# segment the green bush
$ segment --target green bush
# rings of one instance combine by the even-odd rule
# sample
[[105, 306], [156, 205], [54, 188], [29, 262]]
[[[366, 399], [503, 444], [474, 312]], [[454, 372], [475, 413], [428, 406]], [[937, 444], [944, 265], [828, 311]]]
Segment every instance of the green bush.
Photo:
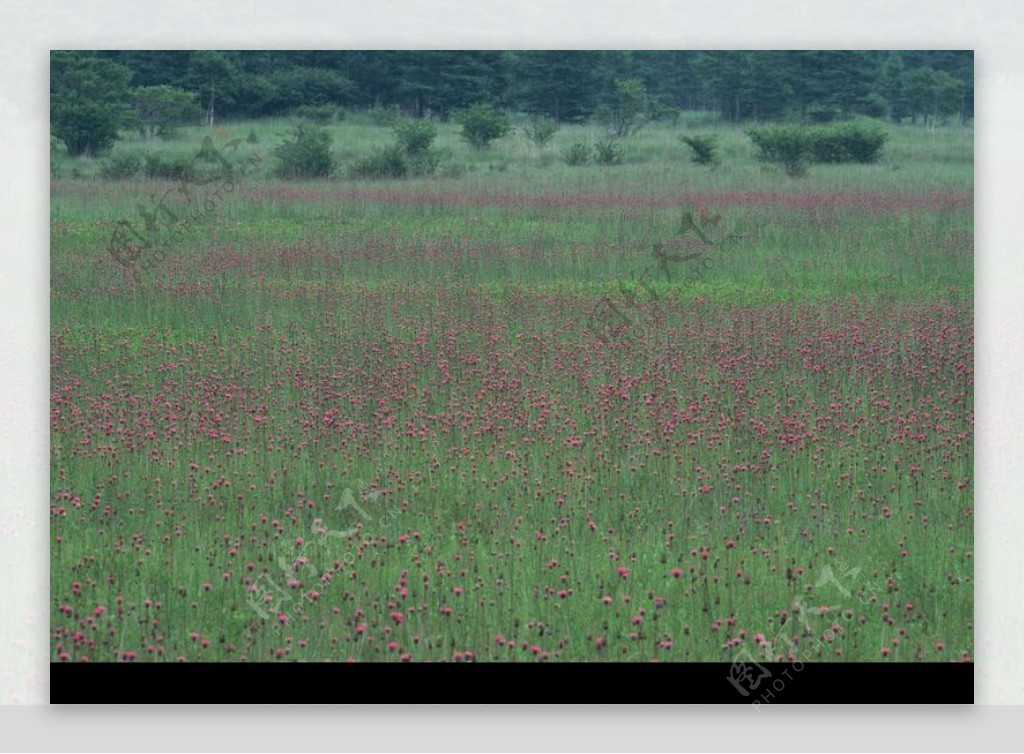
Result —
[[868, 123], [845, 123], [812, 129], [811, 134], [811, 159], [816, 162], [829, 163], [856, 163], [869, 164], [877, 161], [889, 136], [878, 124]]
[[781, 164], [789, 175], [803, 175], [808, 161], [836, 164], [845, 163], [872, 163], [877, 161], [889, 135], [876, 123], [853, 122], [820, 127], [777, 126], [747, 130], [748, 134], [759, 151], [758, 157], [763, 160]]
[[247, 143], [251, 144], [255, 144], [259, 142], [259, 138], [254, 129], [251, 129], [246, 139]]
[[484, 149], [492, 142], [504, 136], [512, 130], [508, 118], [489, 104], [478, 104], [456, 114], [455, 120], [462, 125], [461, 137], [475, 149]]
[[621, 164], [623, 157], [622, 149], [619, 143], [613, 140], [603, 140], [596, 142], [594, 149], [594, 157], [596, 162], [601, 165], [610, 165]]
[[811, 134], [810, 129], [798, 126], [770, 126], [768, 127], [750, 129], [746, 132], [758, 150], [758, 158], [764, 161], [780, 164], [789, 176], [796, 177], [806, 174], [806, 164], [811, 155]]
[[440, 166], [443, 158], [442, 151], [430, 148], [437, 135], [437, 126], [429, 120], [408, 120], [397, 121], [393, 126], [395, 141], [392, 145], [377, 149], [367, 157], [354, 164], [350, 172], [354, 177], [383, 179], [434, 175]]
[[143, 169], [143, 159], [139, 154], [131, 152], [114, 155], [104, 162], [101, 168], [101, 175], [104, 179], [113, 180], [122, 180], [134, 178]]
[[158, 153], [147, 153], [144, 158], [144, 171], [147, 177], [156, 179], [193, 180], [196, 176], [195, 162], [193, 158], [185, 156], [168, 156]]
[[373, 151], [369, 156], [355, 163], [351, 169], [351, 173], [354, 177], [363, 178], [400, 178], [409, 174], [410, 170], [409, 160], [405, 151], [397, 143]]
[[408, 119], [396, 122], [392, 127], [397, 145], [410, 157], [427, 153], [438, 133], [436, 125], [432, 121], [424, 119]]
[[532, 143], [537, 147], [542, 148], [548, 144], [560, 128], [559, 124], [553, 119], [547, 116], [541, 116], [531, 120], [527, 125], [523, 127], [523, 132]]
[[442, 163], [442, 154], [439, 150], [429, 149], [428, 150], [414, 154], [407, 155], [408, 165], [408, 173], [412, 176], [431, 176], [435, 174]]
[[274, 147], [273, 154], [277, 161], [275, 172], [277, 176], [288, 179], [309, 178], [327, 178], [334, 172], [335, 164], [331, 149], [331, 137], [325, 130], [313, 124], [299, 122], [282, 143]]
[[339, 108], [335, 106], [323, 104], [324, 105], [303, 105], [296, 108], [293, 113], [296, 117], [314, 122], [320, 124], [332, 123], [340, 114]]
[[684, 135], [679, 136], [681, 141], [689, 147], [691, 151], [691, 159], [695, 164], [704, 165], [715, 165], [720, 161], [717, 152], [717, 135], [713, 134], [693, 135]]
[[591, 156], [591, 148], [586, 144], [577, 142], [562, 150], [562, 157], [564, 162], [570, 166], [579, 166], [587, 164], [590, 160]]

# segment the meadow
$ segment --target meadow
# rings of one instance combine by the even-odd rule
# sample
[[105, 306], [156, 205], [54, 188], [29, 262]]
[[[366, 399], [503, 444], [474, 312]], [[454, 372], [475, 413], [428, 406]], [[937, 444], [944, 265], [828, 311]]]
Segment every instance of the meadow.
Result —
[[[798, 180], [758, 161], [743, 131], [693, 115], [675, 127], [652, 125], [625, 143], [623, 165], [570, 167], [559, 158], [567, 144], [600, 138], [596, 128], [564, 126], [550, 147], [538, 149], [517, 132], [481, 152], [461, 144], [454, 126], [441, 127], [442, 167], [434, 177], [397, 180], [282, 181], [271, 177], [272, 147], [289, 124], [274, 120], [185, 130], [171, 143], [124, 140], [115, 148], [195, 155], [206, 136], [222, 144], [241, 137], [230, 158], [252, 168], [231, 183], [101, 179], [99, 161], [55, 156], [51, 186], [51, 653], [54, 661], [732, 661], [741, 652], [760, 661], [958, 661], [973, 658], [973, 130], [894, 127], [882, 160], [872, 165], [816, 165]], [[353, 117], [330, 128], [342, 167], [390, 138], [389, 129]], [[109, 252], [113, 232], [148, 220], [162, 244], [159, 257], [119, 264]], [[720, 135], [722, 163], [713, 169], [692, 164], [678, 133], [712, 131]], [[663, 265], [652, 250], [658, 244], [683, 260]]]

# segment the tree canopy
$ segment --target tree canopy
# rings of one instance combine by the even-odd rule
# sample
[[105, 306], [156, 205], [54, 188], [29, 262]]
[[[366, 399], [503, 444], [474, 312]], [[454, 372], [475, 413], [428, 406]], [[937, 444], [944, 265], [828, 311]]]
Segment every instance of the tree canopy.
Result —
[[713, 111], [729, 121], [825, 120], [863, 114], [916, 121], [955, 118], [963, 122], [973, 117], [973, 52], [969, 50], [911, 51], [804, 50], [726, 51], [632, 51], [606, 50], [456, 51], [446, 50], [236, 51], [134, 51], [52, 52], [51, 91], [55, 96], [53, 112], [65, 134], [72, 109], [83, 122], [116, 117], [114, 102], [129, 104], [127, 90], [163, 86], [190, 93], [209, 118], [283, 115], [307, 105], [333, 105], [351, 108], [398, 107], [410, 116], [446, 119], [479, 103], [563, 122], [579, 122], [602, 112], [623, 115], [640, 102], [661, 109]]

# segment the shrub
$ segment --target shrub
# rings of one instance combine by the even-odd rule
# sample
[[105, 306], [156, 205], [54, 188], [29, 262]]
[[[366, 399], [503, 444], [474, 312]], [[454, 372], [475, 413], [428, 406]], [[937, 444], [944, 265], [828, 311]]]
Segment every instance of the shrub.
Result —
[[758, 158], [764, 161], [780, 164], [789, 176], [796, 177], [806, 174], [806, 164], [811, 154], [810, 130], [797, 126], [770, 126], [770, 127], [750, 129], [746, 132], [758, 150]]
[[442, 152], [430, 148], [437, 134], [437, 126], [429, 120], [410, 120], [397, 121], [393, 126], [395, 141], [392, 145], [375, 150], [371, 155], [357, 162], [351, 169], [351, 174], [356, 177], [369, 178], [399, 178], [407, 176], [421, 176], [432, 175], [436, 173], [442, 161]]
[[512, 130], [508, 118], [489, 104], [478, 104], [456, 114], [456, 121], [462, 125], [461, 137], [475, 149], [484, 149], [492, 142], [504, 136]]
[[591, 149], [587, 144], [576, 142], [562, 151], [562, 157], [564, 162], [570, 166], [578, 166], [587, 164], [591, 156]]
[[295, 108], [294, 113], [296, 117], [320, 124], [332, 123], [339, 114], [339, 110], [336, 106], [330, 105], [322, 104], [320, 105], [303, 105]]
[[251, 129], [246, 139], [247, 143], [251, 144], [255, 144], [259, 142], [259, 138], [254, 129]]
[[806, 162], [810, 160], [819, 163], [871, 163], [877, 161], [888, 136], [879, 125], [871, 123], [846, 123], [836, 125], [816, 127], [781, 126], [748, 130], [748, 134], [758, 149], [760, 159], [781, 164], [789, 175], [802, 175], [806, 170]]
[[813, 129], [811, 133], [811, 157], [815, 162], [834, 163], [872, 163], [877, 161], [889, 136], [878, 124], [864, 123], [847, 123], [832, 126]]
[[719, 159], [717, 153], [717, 135], [713, 134], [695, 135], [684, 135], [679, 137], [682, 142], [688, 146], [691, 151], [691, 159], [695, 164], [704, 165], [714, 165], [718, 163]]
[[602, 141], [597, 141], [594, 147], [595, 160], [598, 164], [605, 165], [621, 164], [623, 156], [620, 144], [613, 140]]
[[560, 128], [559, 124], [553, 119], [547, 116], [541, 116], [531, 120], [527, 125], [523, 127], [523, 132], [532, 143], [537, 147], [542, 148], [548, 144]]
[[363, 178], [398, 178], [406, 176], [410, 171], [409, 161], [404, 150], [397, 143], [373, 151], [369, 156], [355, 163], [351, 170], [353, 176]]
[[331, 137], [325, 130], [313, 124], [299, 122], [282, 143], [274, 148], [273, 153], [278, 163], [275, 171], [278, 176], [286, 179], [307, 178], [327, 178], [334, 172], [335, 164], [331, 149]]
[[442, 161], [442, 156], [440, 151], [432, 149], [414, 154], [407, 154], [408, 168], [408, 174], [414, 176], [430, 176], [436, 173]]
[[427, 153], [437, 135], [437, 126], [432, 122], [425, 119], [408, 119], [394, 123], [393, 128], [396, 143], [408, 156], [422, 155]]
[[132, 178], [143, 169], [143, 160], [139, 154], [131, 152], [114, 155], [102, 164], [101, 171], [102, 178], [110, 180], [123, 180]]
[[196, 176], [195, 160], [186, 156], [168, 156], [158, 153], [147, 153], [144, 158], [144, 171], [147, 177], [177, 180], [193, 180]]

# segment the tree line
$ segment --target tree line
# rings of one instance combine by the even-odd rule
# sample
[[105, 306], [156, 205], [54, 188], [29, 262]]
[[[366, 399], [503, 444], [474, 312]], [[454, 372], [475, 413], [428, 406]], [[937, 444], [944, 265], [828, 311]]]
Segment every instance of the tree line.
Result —
[[672, 119], [684, 110], [713, 112], [730, 122], [802, 121], [825, 122], [860, 114], [902, 122], [966, 122], [973, 117], [973, 51], [790, 50], [742, 51], [589, 51], [583, 50], [483, 51], [250, 51], [125, 50], [85, 52], [57, 51], [51, 53], [51, 121], [87, 122], [111, 118], [153, 133], [177, 120], [261, 117], [295, 113], [299, 108], [332, 107], [350, 109], [395, 108], [410, 116], [445, 119], [478, 103], [564, 122], [580, 122], [597, 117], [612, 122], [621, 112], [640, 112], [645, 120]]

